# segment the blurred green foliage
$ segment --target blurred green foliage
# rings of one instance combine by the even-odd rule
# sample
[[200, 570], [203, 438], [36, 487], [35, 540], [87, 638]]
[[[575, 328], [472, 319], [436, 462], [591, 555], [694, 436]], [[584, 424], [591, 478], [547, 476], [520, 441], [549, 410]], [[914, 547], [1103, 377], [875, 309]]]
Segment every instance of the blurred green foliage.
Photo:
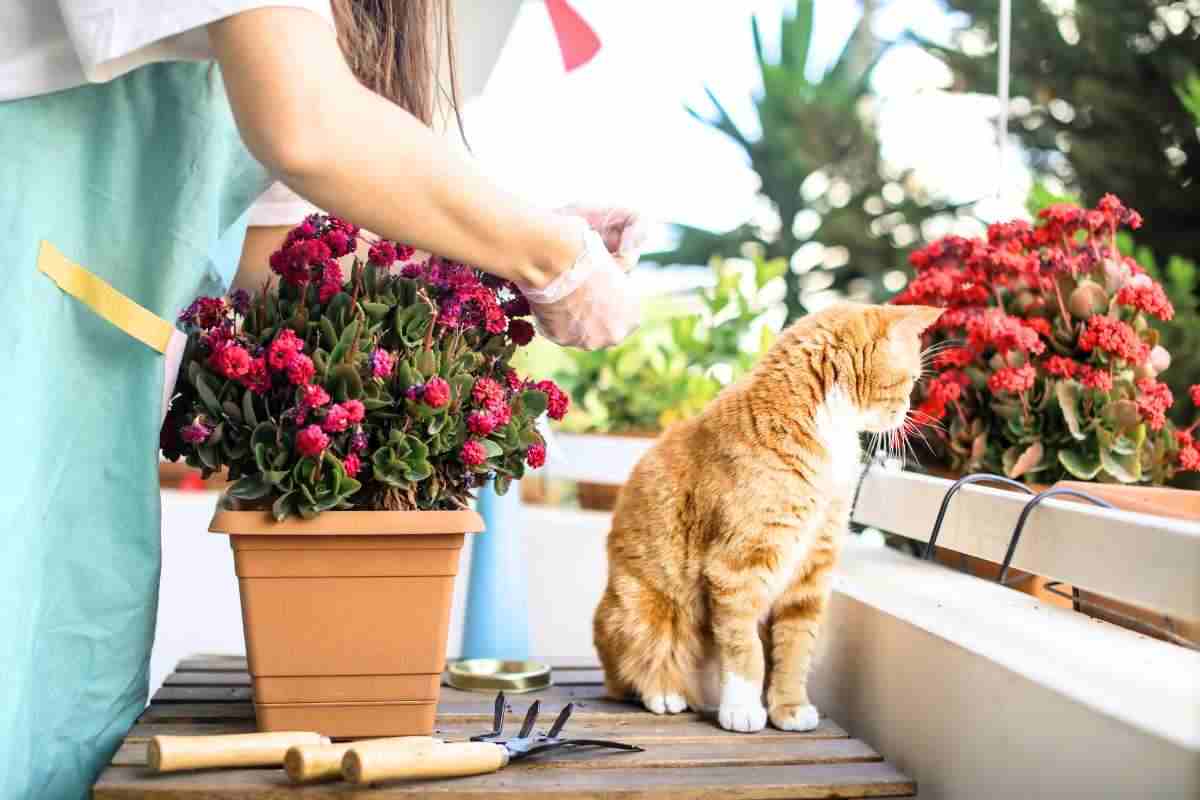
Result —
[[906, 246], [920, 244], [920, 222], [941, 210], [909, 174], [894, 172], [881, 161], [873, 118], [870, 78], [883, 49], [869, 31], [870, 14], [865, 14], [842, 51], [824, 73], [814, 80], [805, 75], [814, 41], [814, 0], [797, 0], [793, 11], [783, 17], [776, 58], [766, 52], [757, 18], [751, 22], [763, 89], [754, 99], [761, 135], [751, 138], [736, 124], [712, 91], [707, 92], [716, 116], [687, 109], [695, 118], [726, 135], [745, 151], [749, 163], [761, 179], [761, 193], [771, 212], [771, 221], [746, 224], [724, 233], [680, 225], [677, 248], [646, 257], [661, 263], [702, 264], [714, 255], [735, 256], [755, 253], [787, 260], [806, 242], [820, 242], [832, 256], [812, 269], [830, 271], [830, 281], [789, 270], [785, 275], [788, 290], [785, 300], [789, 320], [804, 314], [803, 291], [817, 285], [862, 296], [879, 294], [879, 278], [888, 270], [906, 267]]
[[783, 259], [712, 259], [713, 286], [699, 293], [695, 310], [648, 322], [622, 344], [600, 351], [567, 351], [568, 362], [553, 377], [572, 396], [574, 404], [560, 427], [573, 432], [614, 433], [653, 432], [697, 413], [726, 385], [745, 373], [774, 340], [774, 329], [766, 317], [776, 304], [771, 301], [787, 266]]

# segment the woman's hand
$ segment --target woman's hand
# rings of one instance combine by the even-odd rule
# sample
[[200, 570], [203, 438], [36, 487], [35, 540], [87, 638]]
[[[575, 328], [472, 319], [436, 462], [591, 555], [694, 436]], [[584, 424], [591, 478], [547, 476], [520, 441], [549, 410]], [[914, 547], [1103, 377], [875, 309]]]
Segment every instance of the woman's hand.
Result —
[[640, 315], [638, 298], [626, 266], [614, 255], [593, 223], [584, 217], [573, 216], [564, 219], [574, 230], [583, 247], [573, 266], [563, 274], [542, 288], [516, 283], [528, 300], [542, 334], [561, 345], [590, 349], [596, 349], [620, 342], [637, 327]]
[[648, 226], [644, 218], [635, 211], [623, 207], [579, 204], [572, 204], [559, 209], [560, 213], [581, 217], [586, 220], [590, 227], [599, 234], [609, 252], [626, 271], [631, 270], [638, 262], [648, 234]]

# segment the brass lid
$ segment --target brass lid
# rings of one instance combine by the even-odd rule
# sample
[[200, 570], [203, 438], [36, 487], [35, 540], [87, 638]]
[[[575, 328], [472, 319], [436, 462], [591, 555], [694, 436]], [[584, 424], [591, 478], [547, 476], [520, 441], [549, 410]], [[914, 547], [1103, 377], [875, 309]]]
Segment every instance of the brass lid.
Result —
[[530, 661], [487, 659], [465, 659], [448, 663], [447, 680], [450, 686], [461, 690], [487, 692], [526, 693], [548, 688], [552, 683], [550, 666]]

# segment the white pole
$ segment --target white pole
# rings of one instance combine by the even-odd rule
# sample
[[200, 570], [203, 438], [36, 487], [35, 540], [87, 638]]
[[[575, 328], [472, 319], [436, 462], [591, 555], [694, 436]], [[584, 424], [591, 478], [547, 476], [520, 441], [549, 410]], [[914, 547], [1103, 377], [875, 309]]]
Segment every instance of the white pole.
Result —
[[1004, 186], [1006, 166], [1005, 149], [1009, 116], [1010, 92], [1011, 19], [1012, 15], [1011, 0], [1000, 0], [998, 36], [998, 98], [1000, 107], [997, 124], [998, 170], [998, 177], [996, 187], [996, 198], [1000, 200]]

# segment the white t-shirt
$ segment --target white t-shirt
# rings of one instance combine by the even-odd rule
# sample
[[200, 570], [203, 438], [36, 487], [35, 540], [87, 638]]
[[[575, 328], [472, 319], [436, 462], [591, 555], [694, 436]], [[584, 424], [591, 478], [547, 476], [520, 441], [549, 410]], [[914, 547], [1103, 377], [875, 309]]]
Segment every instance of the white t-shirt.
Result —
[[[297, 7], [311, 10], [333, 25], [330, 0], [0, 0], [0, 102], [64, 90], [88, 83], [108, 82], [146, 64], [167, 61], [204, 61], [213, 57], [205, 25], [249, 9], [271, 6]], [[251, 211], [251, 225], [294, 224], [316, 208], [280, 184], [273, 185]]]

